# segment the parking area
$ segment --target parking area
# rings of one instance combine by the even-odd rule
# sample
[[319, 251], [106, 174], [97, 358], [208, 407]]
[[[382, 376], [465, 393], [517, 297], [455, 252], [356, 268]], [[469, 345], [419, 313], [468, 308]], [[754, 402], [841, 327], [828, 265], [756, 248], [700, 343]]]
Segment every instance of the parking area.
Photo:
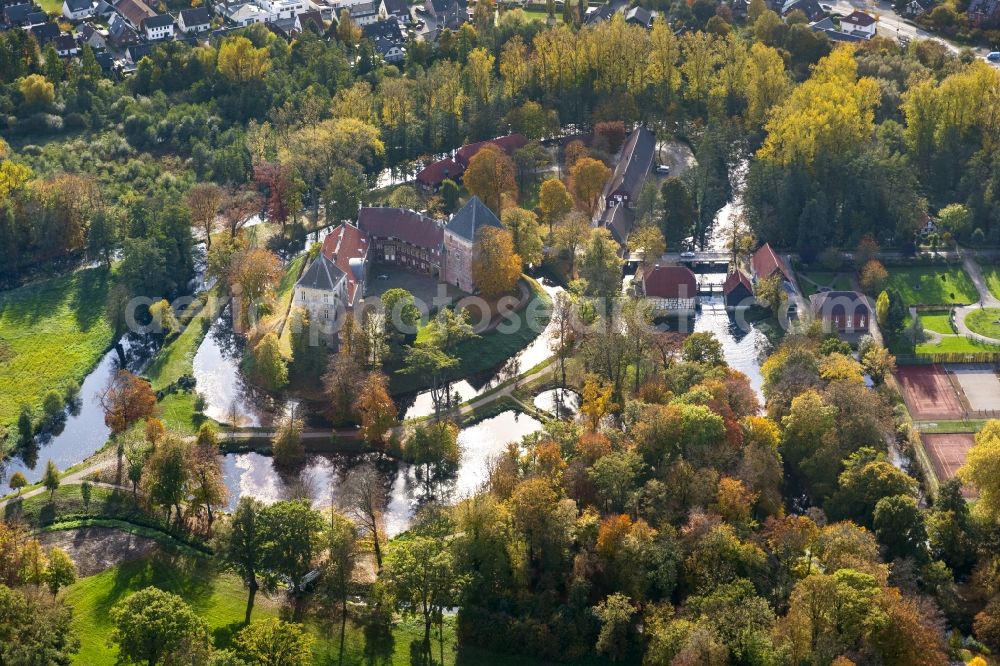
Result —
[[965, 413], [961, 400], [943, 365], [925, 365], [901, 366], [897, 369], [897, 378], [901, 386], [904, 398], [913, 420], [930, 420], [934, 419], [953, 420], [962, 418]]
[[949, 365], [948, 370], [952, 372], [959, 384], [971, 410], [979, 412], [1000, 412], [1000, 379], [991, 365], [975, 365]]

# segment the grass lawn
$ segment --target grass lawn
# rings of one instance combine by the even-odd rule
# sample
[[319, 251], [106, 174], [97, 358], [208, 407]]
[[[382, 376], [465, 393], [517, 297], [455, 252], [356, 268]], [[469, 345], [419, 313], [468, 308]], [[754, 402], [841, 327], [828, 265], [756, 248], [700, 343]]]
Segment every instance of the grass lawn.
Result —
[[808, 297], [818, 292], [818, 286], [824, 286], [829, 287], [834, 290], [852, 290], [850, 275], [845, 272], [835, 272], [811, 271], [800, 273], [805, 279], [800, 279], [798, 282], [804, 296]]
[[[484, 334], [480, 337], [460, 344], [455, 350], [460, 362], [453, 372], [453, 377], [460, 378], [493, 369], [528, 345], [541, 332], [541, 328], [535, 329], [525, 323], [529, 311], [538, 309], [540, 305], [530, 303], [513, 317], [518, 321], [515, 332], [502, 332], [495, 330]], [[402, 374], [393, 370], [389, 373], [391, 393], [400, 394], [422, 389], [428, 387], [427, 378]], [[536, 284], [529, 279], [529, 284], [535, 292], [534, 301], [539, 301], [550, 308], [552, 299]], [[419, 341], [427, 337], [427, 327], [425, 326], [417, 331], [416, 341]], [[548, 322], [542, 322], [542, 328]]]
[[198, 429], [204, 421], [209, 420], [206, 416], [195, 411], [195, 393], [180, 391], [165, 395], [159, 403], [160, 417], [169, 431], [184, 435], [193, 435], [197, 433]]
[[930, 434], [973, 433], [978, 433], [986, 424], [987, 420], [959, 420], [957, 421], [937, 421], [933, 423], [922, 423], [917, 426], [921, 433]]
[[927, 267], [889, 267], [890, 276], [889, 285], [900, 293], [906, 305], [936, 305], [969, 304], [979, 301], [978, 291], [961, 266], [929, 266]]
[[1000, 299], [1000, 266], [996, 265], [981, 265], [981, 270], [987, 282], [987, 284], [991, 292], [994, 297]]
[[275, 291], [276, 306], [274, 315], [281, 324], [280, 338], [282, 351], [291, 356], [291, 329], [284, 325], [294, 294], [294, 285], [300, 278], [306, 262], [306, 255], [303, 254], [290, 261]]
[[963, 336], [950, 336], [941, 338], [940, 342], [925, 342], [917, 345], [915, 351], [916, 354], [935, 353], [971, 353], [989, 351], [997, 351], [1000, 347], [981, 343], [977, 341], [971, 340]]
[[62, 8], [62, 0], [38, 0], [37, 4], [40, 6], [43, 11], [50, 14], [54, 13], [61, 14]]
[[928, 311], [919, 314], [922, 323], [925, 330], [947, 335], [956, 334], [951, 324], [949, 311]]
[[996, 308], [984, 308], [970, 313], [966, 318], [966, 323], [972, 331], [989, 338], [1000, 339], [1000, 309]]
[[[548, 12], [544, 9], [523, 9], [524, 12], [530, 20], [545, 22], [548, 18]], [[554, 15], [556, 23], [563, 23], [562, 8], [556, 8]]]
[[104, 316], [107, 294], [112, 282], [110, 273], [105, 268], [93, 268], [22, 287], [0, 294], [0, 438], [7, 427], [13, 427], [17, 420], [21, 403], [27, 403], [35, 410], [36, 418], [40, 416], [43, 397], [51, 389], [62, 391], [70, 382], [80, 383], [112, 343], [112, 331]]
[[[233, 575], [220, 572], [210, 558], [182, 554], [166, 548], [147, 557], [122, 564], [77, 582], [66, 590], [64, 598], [74, 609], [73, 625], [81, 642], [81, 649], [74, 662], [90, 666], [113, 665], [116, 659], [116, 649], [107, 643], [112, 630], [109, 614], [116, 603], [135, 592], [149, 586], [154, 586], [180, 595], [208, 625], [212, 643], [219, 648], [231, 646], [233, 635], [240, 629], [245, 610], [246, 593], [240, 581]], [[314, 664], [407, 666], [411, 665], [411, 643], [422, 639], [422, 626], [414, 619], [404, 618], [386, 635], [348, 622], [343, 663], [339, 659], [339, 623], [319, 619], [310, 614], [304, 623], [314, 638]], [[454, 615], [445, 620], [444, 645], [444, 664], [470, 666], [541, 666], [541, 662], [528, 658], [455, 650]], [[288, 615], [281, 594], [269, 599], [258, 593], [253, 616], [255, 620]], [[439, 663], [439, 644], [434, 640], [434, 663]]]
[[15, 519], [21, 520], [31, 527], [38, 528], [71, 516], [77, 517], [82, 515], [127, 520], [139, 520], [146, 523], [157, 522], [144, 513], [134, 502], [130, 493], [95, 485], [91, 489], [91, 499], [89, 505], [84, 503], [79, 484], [60, 486], [55, 492], [51, 503], [47, 492], [28, 498], [9, 503], [3, 510], [2, 519], [9, 521]]

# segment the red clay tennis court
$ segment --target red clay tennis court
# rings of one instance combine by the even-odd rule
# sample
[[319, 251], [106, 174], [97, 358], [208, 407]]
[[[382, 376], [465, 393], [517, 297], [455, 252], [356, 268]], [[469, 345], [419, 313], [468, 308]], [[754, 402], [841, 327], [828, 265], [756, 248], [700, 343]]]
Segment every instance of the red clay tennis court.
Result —
[[898, 368], [897, 375], [907, 405], [914, 420], [940, 419], [945, 420], [961, 419], [964, 415], [961, 400], [945, 369], [940, 365], [924, 365], [902, 366]]
[[[935, 475], [940, 483], [955, 477], [958, 470], [964, 463], [968, 452], [975, 443], [975, 434], [922, 434], [922, 440]], [[963, 489], [963, 494], [969, 495], [972, 491], [968, 489]]]

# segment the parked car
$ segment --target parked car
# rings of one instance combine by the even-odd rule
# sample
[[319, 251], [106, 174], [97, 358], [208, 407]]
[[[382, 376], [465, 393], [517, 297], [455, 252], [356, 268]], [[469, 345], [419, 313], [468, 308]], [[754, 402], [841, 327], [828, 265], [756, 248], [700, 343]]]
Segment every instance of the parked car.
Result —
[[695, 252], [691, 251], [685, 251], [680, 254], [681, 259], [694, 259], [696, 256]]
[[990, 62], [1000, 62], [1000, 51], [990, 52], [986, 57], [986, 60]]
[[379, 280], [387, 280], [389, 279], [389, 275], [387, 274], [379, 274], [376, 279]]
[[655, 169], [656, 173], [661, 174], [670, 174], [670, 166], [663, 164], [658, 164]]

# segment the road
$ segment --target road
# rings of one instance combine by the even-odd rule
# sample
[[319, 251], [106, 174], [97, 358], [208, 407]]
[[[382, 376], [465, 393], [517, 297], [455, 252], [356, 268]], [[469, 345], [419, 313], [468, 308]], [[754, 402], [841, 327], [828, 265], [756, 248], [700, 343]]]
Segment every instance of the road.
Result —
[[[911, 40], [920, 39], [929, 39], [943, 44], [956, 54], [962, 51], [964, 47], [920, 28], [895, 12], [891, 3], [884, 0], [873, 2], [866, 2], [862, 0], [837, 0], [829, 3], [837, 14], [846, 15], [857, 9], [878, 16], [878, 29], [877, 34], [882, 37], [895, 38], [903, 37]], [[983, 57], [990, 51], [985, 48], [974, 48], [973, 50], [978, 56]]]

